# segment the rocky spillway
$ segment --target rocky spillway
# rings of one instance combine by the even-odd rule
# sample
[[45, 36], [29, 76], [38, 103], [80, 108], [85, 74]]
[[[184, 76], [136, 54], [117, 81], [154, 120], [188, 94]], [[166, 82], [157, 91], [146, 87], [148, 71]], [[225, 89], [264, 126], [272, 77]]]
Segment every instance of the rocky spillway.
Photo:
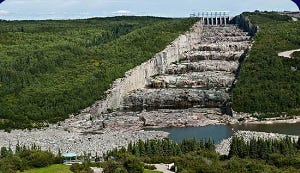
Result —
[[250, 46], [250, 42], [251, 38], [244, 32], [234, 26], [228, 26], [224, 27], [216, 26], [208, 26], [203, 28], [203, 32], [199, 43], [195, 44], [191, 50], [183, 53], [179, 59], [166, 67], [166, 71], [164, 73], [148, 78], [145, 88], [129, 92], [127, 96], [124, 99], [124, 108], [129, 110], [133, 109], [137, 110], [150, 109], [162, 109], [166, 108], [171, 109], [202, 108], [223, 108], [229, 105], [228, 102], [230, 101], [229, 92], [236, 78], [240, 63]]
[[197, 106], [202, 107], [217, 107], [221, 106], [229, 100], [228, 94], [223, 90], [217, 90], [211, 89], [213, 90], [189, 89], [181, 89], [175, 88], [177, 89], [147, 89], [135, 91], [127, 97], [125, 98], [126, 108], [129, 109], [145, 109], [150, 108], [154, 109], [165, 108], [172, 108], [176, 109], [180, 108], [197, 107]]

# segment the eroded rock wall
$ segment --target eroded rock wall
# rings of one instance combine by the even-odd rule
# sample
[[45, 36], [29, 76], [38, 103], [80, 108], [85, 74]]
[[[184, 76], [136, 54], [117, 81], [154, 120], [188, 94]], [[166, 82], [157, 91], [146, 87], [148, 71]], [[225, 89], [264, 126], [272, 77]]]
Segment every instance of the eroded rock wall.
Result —
[[93, 105], [82, 112], [88, 112], [94, 114], [94, 115], [106, 112], [110, 110], [122, 109], [123, 101], [123, 97], [131, 91], [139, 89], [144, 88], [147, 82], [147, 79], [153, 76], [158, 74], [162, 74], [166, 71], [168, 66], [173, 62], [179, 61], [183, 53], [190, 51], [197, 42], [199, 42], [203, 28], [202, 24], [199, 22], [192, 27], [190, 31], [185, 33], [181, 35], [169, 45], [162, 51], [156, 54], [153, 58], [142, 64], [130, 70], [126, 73], [124, 78], [117, 79], [113, 84], [111, 88], [106, 92], [107, 97], [104, 100], [98, 101]]
[[145, 89], [132, 91], [124, 98], [124, 107], [129, 110], [133, 109], [137, 110], [146, 109], [160, 109], [164, 108], [173, 109], [180, 109], [196, 107], [207, 108], [221, 108], [223, 113], [231, 114], [229, 93], [235, 81], [239, 68], [240, 63], [249, 48], [251, 44], [251, 37], [244, 32], [232, 24], [227, 26], [205, 26], [198, 43], [193, 45], [193, 49], [183, 53], [179, 60], [167, 66], [166, 70], [158, 75], [153, 76], [149, 78]]

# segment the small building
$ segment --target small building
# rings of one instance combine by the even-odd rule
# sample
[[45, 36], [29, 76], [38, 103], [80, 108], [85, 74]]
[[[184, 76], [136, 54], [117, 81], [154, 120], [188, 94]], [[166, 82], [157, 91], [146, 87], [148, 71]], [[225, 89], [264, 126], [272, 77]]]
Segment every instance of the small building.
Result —
[[77, 159], [77, 154], [75, 153], [69, 152], [71, 153], [65, 153], [62, 155], [64, 160], [64, 164], [69, 165], [73, 164], [74, 163], [81, 163], [81, 161]]

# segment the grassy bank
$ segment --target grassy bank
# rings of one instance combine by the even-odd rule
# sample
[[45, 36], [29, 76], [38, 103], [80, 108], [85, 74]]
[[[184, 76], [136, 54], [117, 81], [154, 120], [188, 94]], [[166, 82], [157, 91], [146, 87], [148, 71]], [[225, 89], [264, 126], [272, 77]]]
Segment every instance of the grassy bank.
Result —
[[70, 170], [70, 166], [65, 165], [61, 165], [61, 164], [59, 165], [52, 165], [48, 167], [44, 168], [39, 168], [27, 170], [22, 173], [73, 173]]

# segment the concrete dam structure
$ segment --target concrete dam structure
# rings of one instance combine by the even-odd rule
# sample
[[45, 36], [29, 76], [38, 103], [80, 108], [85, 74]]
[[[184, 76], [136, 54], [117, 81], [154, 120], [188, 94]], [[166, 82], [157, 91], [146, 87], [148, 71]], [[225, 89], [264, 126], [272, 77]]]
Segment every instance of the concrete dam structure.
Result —
[[229, 24], [231, 19], [229, 11], [210, 11], [206, 12], [200, 12], [191, 14], [190, 17], [196, 17], [200, 18], [200, 22], [201, 21], [203, 25], [216, 25], [214, 26], [221, 25], [227, 25]]

